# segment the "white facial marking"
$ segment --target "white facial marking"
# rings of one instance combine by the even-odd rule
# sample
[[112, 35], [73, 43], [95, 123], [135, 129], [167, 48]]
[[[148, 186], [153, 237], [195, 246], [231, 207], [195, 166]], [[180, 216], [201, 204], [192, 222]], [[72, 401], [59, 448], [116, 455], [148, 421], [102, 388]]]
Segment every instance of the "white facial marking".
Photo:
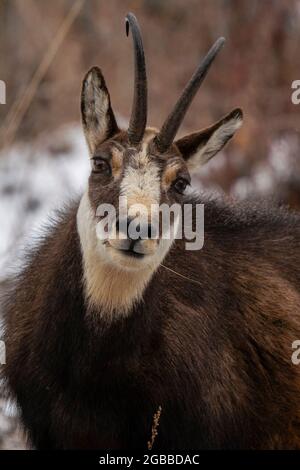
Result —
[[123, 316], [127, 316], [135, 303], [140, 300], [147, 285], [155, 271], [171, 247], [173, 240], [161, 240], [155, 253], [149, 257], [148, 261], [132, 259], [128, 257], [112, 247], [107, 247], [102, 241], [97, 238], [96, 231], [96, 227], [97, 221], [94, 216], [89, 199], [88, 193], [85, 193], [81, 200], [77, 216], [77, 227], [80, 239], [83, 259], [83, 268], [84, 272], [83, 277], [85, 293], [88, 304], [93, 307], [98, 308], [100, 315], [109, 322], [118, 317]]
[[159, 167], [150, 158], [147, 154], [147, 143], [144, 143], [141, 152], [137, 154], [133, 157], [134, 161], [132, 166], [130, 165], [126, 168], [123, 179], [120, 186], [120, 191], [121, 197], [127, 197], [128, 205], [135, 204], [142, 204], [149, 210], [152, 204], [159, 203], [160, 197], [160, 186]]

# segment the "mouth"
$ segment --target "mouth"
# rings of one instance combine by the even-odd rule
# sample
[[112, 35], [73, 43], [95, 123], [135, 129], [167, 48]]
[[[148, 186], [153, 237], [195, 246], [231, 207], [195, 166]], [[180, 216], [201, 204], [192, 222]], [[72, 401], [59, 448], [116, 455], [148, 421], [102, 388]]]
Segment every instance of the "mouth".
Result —
[[145, 257], [145, 255], [137, 252], [132, 249], [124, 250], [119, 249], [118, 251], [119, 251], [126, 256], [129, 257], [137, 259], [141, 259]]
[[106, 240], [104, 244], [109, 251], [112, 258], [116, 261], [121, 263], [122, 265], [130, 267], [134, 266], [145, 265], [145, 263], [149, 263], [156, 251], [157, 244], [155, 240], [155, 246], [151, 243], [146, 243], [146, 246], [138, 241], [131, 240], [129, 244], [127, 240], [121, 240], [116, 243], [115, 240]]
[[138, 252], [134, 250], [134, 244], [133, 244], [127, 248], [123, 248], [112, 246], [107, 240], [105, 243], [106, 246], [111, 248], [117, 252], [118, 252], [127, 257], [138, 259], [142, 259], [145, 258], [146, 254]]

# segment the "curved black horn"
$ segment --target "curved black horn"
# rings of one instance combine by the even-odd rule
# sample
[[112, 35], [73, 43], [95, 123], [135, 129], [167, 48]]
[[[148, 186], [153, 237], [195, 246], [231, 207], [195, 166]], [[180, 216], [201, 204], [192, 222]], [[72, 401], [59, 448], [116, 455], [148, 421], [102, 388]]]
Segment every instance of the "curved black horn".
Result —
[[217, 54], [222, 47], [225, 41], [224, 37], [220, 37], [214, 44], [201, 62], [183, 91], [173, 110], [164, 123], [159, 133], [154, 140], [155, 145], [160, 152], [164, 152], [169, 148], [173, 141], [180, 125], [194, 97], [206, 75], [211, 65]]
[[135, 75], [134, 82], [134, 94], [132, 110], [128, 131], [128, 135], [130, 143], [135, 145], [140, 142], [144, 134], [147, 118], [147, 81], [145, 61], [144, 53], [140, 29], [136, 18], [132, 13], [128, 13], [126, 17], [126, 33], [128, 37], [130, 27], [132, 33], [134, 48]]

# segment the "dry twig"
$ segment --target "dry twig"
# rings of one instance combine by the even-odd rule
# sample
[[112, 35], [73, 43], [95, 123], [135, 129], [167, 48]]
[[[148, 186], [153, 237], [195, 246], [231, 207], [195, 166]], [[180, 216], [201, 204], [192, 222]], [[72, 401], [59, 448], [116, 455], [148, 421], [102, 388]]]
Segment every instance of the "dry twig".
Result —
[[21, 122], [31, 103], [38, 87], [48, 70], [58, 50], [82, 8], [85, 0], [77, 0], [73, 5], [63, 21], [48, 49], [26, 89], [23, 95], [17, 100], [11, 108], [1, 128], [1, 141], [3, 147], [11, 145], [14, 139]]

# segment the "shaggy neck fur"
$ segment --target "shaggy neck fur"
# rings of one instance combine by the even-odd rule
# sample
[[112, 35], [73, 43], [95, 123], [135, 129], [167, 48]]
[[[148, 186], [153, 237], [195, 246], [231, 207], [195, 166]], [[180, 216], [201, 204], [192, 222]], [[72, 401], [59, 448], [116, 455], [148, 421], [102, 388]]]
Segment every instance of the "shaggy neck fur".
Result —
[[135, 302], [141, 299], [144, 290], [157, 266], [153, 265], [136, 271], [126, 271], [111, 263], [106, 261], [99, 247], [99, 240], [97, 239], [95, 221], [87, 193], [85, 193], [81, 200], [77, 216], [77, 225], [80, 238], [83, 260], [85, 293], [88, 304], [92, 307], [99, 308], [102, 316], [109, 320], [117, 316], [127, 316]]

